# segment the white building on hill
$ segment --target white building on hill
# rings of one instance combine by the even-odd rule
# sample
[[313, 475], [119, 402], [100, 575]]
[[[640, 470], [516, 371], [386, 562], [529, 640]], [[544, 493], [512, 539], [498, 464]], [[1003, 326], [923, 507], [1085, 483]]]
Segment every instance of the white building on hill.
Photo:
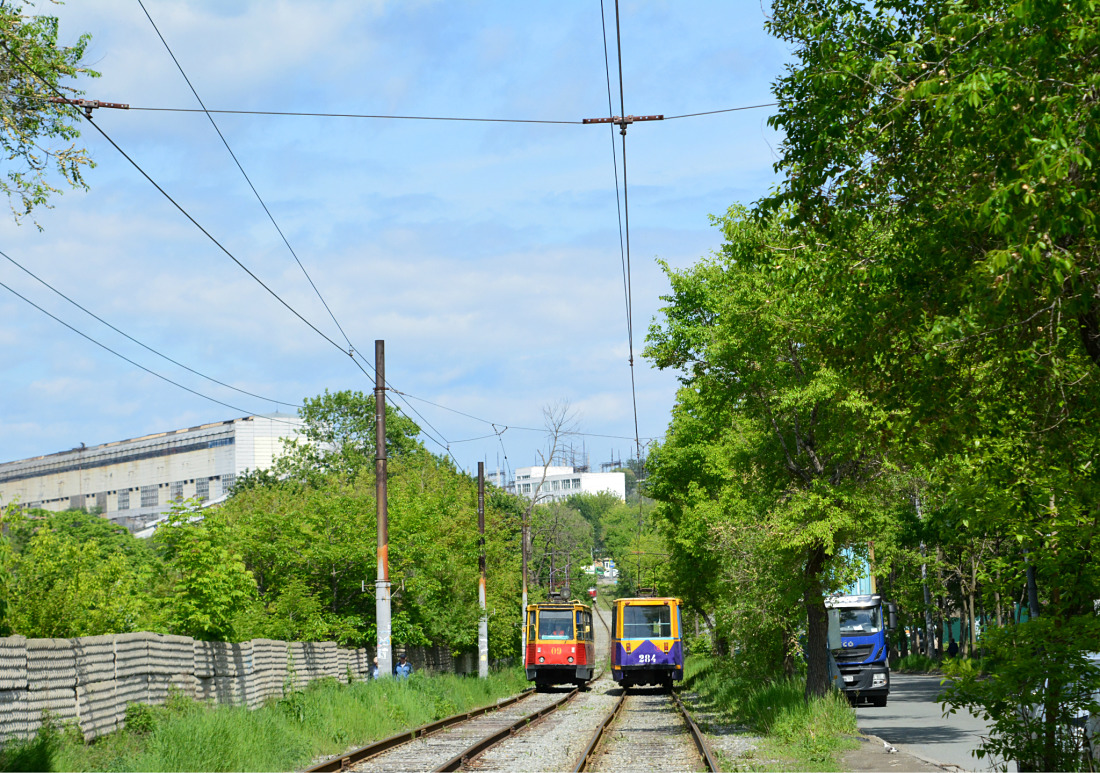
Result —
[[229, 493], [237, 476], [248, 470], [268, 469], [282, 452], [282, 438], [296, 438], [302, 423], [297, 416], [277, 413], [229, 420], [88, 447], [83, 447], [39, 457], [0, 464], [0, 508], [17, 501], [21, 506], [55, 511], [96, 508], [106, 517], [136, 531], [163, 517], [173, 501], [191, 498], [207, 501], [217, 501]]
[[537, 491], [539, 502], [558, 501], [580, 493], [596, 494], [608, 492], [625, 501], [626, 489], [625, 474], [621, 472], [592, 473], [588, 472], [574, 472], [574, 467], [557, 467], [553, 466], [545, 468], [545, 480], [543, 481], [544, 468], [540, 466], [517, 468], [515, 472], [515, 493], [530, 499], [535, 497]]

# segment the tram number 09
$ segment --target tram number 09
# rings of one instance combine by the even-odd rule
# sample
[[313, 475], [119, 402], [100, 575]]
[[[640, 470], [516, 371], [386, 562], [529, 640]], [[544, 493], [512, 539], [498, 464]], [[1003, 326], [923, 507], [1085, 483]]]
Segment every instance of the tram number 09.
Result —
[[638, 662], [641, 664], [657, 664], [657, 654], [643, 654], [639, 656]]
[[564, 649], [560, 647], [550, 648], [550, 654], [553, 655], [558, 655], [562, 654], [563, 650]]

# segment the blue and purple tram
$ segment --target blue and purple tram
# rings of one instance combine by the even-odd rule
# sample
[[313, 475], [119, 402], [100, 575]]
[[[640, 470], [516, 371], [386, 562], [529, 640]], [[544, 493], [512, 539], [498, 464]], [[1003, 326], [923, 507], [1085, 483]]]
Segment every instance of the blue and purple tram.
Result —
[[615, 600], [613, 608], [611, 662], [613, 679], [626, 687], [641, 685], [656, 685], [671, 689], [673, 682], [683, 679], [684, 656], [682, 640], [681, 599], [667, 598], [627, 598]]

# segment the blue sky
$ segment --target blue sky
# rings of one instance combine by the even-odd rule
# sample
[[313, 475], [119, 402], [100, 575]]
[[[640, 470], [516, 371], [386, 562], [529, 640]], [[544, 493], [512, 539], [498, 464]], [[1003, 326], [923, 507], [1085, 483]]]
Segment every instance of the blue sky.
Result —
[[[388, 382], [399, 391], [511, 428], [498, 438], [489, 424], [413, 400], [439, 440], [463, 467], [534, 464], [545, 434], [515, 429], [542, 427], [544, 406], [568, 400], [593, 465], [632, 453], [634, 428], [610, 130], [607, 126], [469, 123], [215, 115], [216, 121], [352, 343], [372, 359], [374, 339], [386, 340]], [[36, 216], [43, 230], [0, 217], [2, 251], [132, 337], [202, 373], [267, 399], [256, 399], [213, 384], [152, 355], [79, 311], [1, 258], [0, 280], [65, 321], [151, 370], [242, 410], [233, 410], [180, 390], [98, 348], [0, 288], [0, 462], [288, 407], [324, 390], [371, 389], [374, 384], [348, 358], [279, 304], [192, 225], [89, 125], [81, 137], [98, 166], [87, 174], [90, 191], [68, 191]], [[146, 0], [146, 6], [208, 108], [221, 109], [580, 120], [609, 113], [599, 0], [552, 3], [410, 1]], [[769, 108], [633, 125], [627, 138], [638, 421], [643, 439], [664, 434], [677, 382], [641, 358], [645, 333], [668, 287], [655, 259], [686, 267], [721, 243], [707, 216], [767, 193], [780, 138], [766, 126]], [[764, 11], [758, 2], [621, 1], [626, 113], [675, 115], [771, 102], [770, 85], [788, 59], [785, 47], [764, 32]], [[344, 340], [202, 113], [97, 110], [94, 120], [201, 224], [281, 297], [335, 341]], [[83, 84], [89, 98], [146, 107], [198, 107], [194, 98], [136, 0], [53, 3], [39, 0], [38, 9], [60, 16], [63, 41], [91, 32], [88, 61], [103, 77]], [[607, 0], [615, 112], [619, 113], [612, 0]]]

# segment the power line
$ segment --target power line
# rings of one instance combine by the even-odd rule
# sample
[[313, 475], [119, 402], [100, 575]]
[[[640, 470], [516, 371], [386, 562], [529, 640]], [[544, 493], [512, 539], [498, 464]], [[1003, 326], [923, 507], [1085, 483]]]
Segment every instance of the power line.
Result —
[[[342, 353], [347, 354], [359, 370], [370, 379], [370, 375], [355, 356], [355, 351], [353, 347], [348, 351], [313, 324], [268, 286], [208, 231], [180, 204], [169, 194], [92, 119], [89, 110], [82, 115], [128, 162], [197, 228], [227, 256], [280, 303], [326, 341]], [[10, 49], [4, 41], [0, 40], [0, 45], [29, 72], [36, 77], [58, 96], [65, 100], [64, 95], [43, 77], [21, 57]], [[421, 428], [425, 435], [447, 452], [459, 467], [458, 463], [450, 452], [446, 442], [439, 441]], [[439, 434], [426, 420], [425, 424]]]
[[[347, 354], [343, 347], [314, 325], [265, 283], [224, 246], [163, 188], [96, 123], [90, 116], [85, 114], [84, 119], [89, 123], [151, 184], [182, 214], [228, 257], [274, 298], [326, 341], [343, 353]], [[51, 84], [21, 57], [10, 49], [4, 41], [0, 40], [0, 45], [32, 74], [58, 95], [64, 97], [62, 93]], [[352, 358], [361, 371], [362, 367]]]
[[[584, 121], [567, 120], [495, 118], [487, 117], [437, 116], [426, 116], [391, 114], [328, 113], [323, 112], [192, 108], [139, 106], [127, 105], [123, 106], [110, 103], [100, 103], [91, 107], [103, 107], [114, 106], [133, 111], [152, 112], [192, 113], [286, 117], [336, 118], [375, 120], [405, 120], [447, 122], [537, 124], [550, 125], [583, 125]], [[681, 114], [669, 116], [664, 116], [664, 120], [670, 120], [765, 108], [779, 105], [773, 102]]]
[[[510, 429], [520, 431], [546, 433], [546, 428], [528, 427], [492, 421], [415, 395], [395, 390], [389, 390], [410, 399], [418, 401], [461, 416], [475, 420], [494, 427], [503, 427], [497, 434], [501, 434]], [[581, 437], [594, 437], [624, 440], [634, 440], [634, 437], [572, 431], [564, 434]], [[650, 440], [655, 438], [647, 437], [645, 439]]]
[[[199, 397], [245, 415], [252, 415], [254, 413], [209, 396], [188, 387], [142, 365], [86, 334], [43, 308], [1, 281], [0, 286], [60, 324], [94, 344], [125, 361], [135, 367], [163, 381]], [[272, 419], [289, 425], [294, 423], [280, 420]]]
[[[213, 127], [273, 225], [336, 326], [347, 343], [349, 354], [356, 363], [355, 354], [357, 350], [287, 238], [280, 227], [215, 121], [182, 66], [141, 0], [137, 1], [170, 56]], [[457, 461], [450, 452], [449, 442], [445, 436], [421, 415], [417, 413], [421, 423], [437, 434], [442, 441], [437, 440], [421, 426], [424, 435], [441, 446], [458, 466]], [[368, 361], [363, 361], [373, 374], [374, 369]], [[401, 412], [400, 407], [395, 405], [395, 409]]]
[[156, 33], [205, 114], [274, 227], [299, 266], [317, 296], [344, 338], [350, 348], [354, 348], [350, 340], [303, 264], [245, 170], [209, 111], [169, 45], [146, 8], [142, 0], [138, 0], [139, 4]]
[[245, 395], [265, 401], [297, 408], [303, 407], [297, 404], [283, 400], [277, 400], [250, 392], [236, 387], [200, 372], [178, 361], [135, 338], [83, 306], [35, 274], [5, 253], [0, 250], [0, 255], [44, 286], [74, 306], [129, 340], [156, 355], [198, 376], [214, 383]]
[[552, 125], [579, 125], [583, 122], [576, 120], [554, 120], [476, 117], [405, 115], [391, 114], [322, 113], [299, 111], [234, 110], [224, 109], [203, 110], [190, 108], [139, 107], [130, 106], [130, 110], [157, 112], [176, 112], [185, 113], [204, 112], [235, 115], [256, 115], [290, 117], [344, 118], [349, 119], [404, 120], [448, 122], [535, 124]]
[[[616, 202], [618, 221], [618, 232], [620, 244], [620, 252], [623, 280], [624, 300], [627, 319], [628, 331], [631, 325], [630, 296], [627, 283], [627, 276], [626, 255], [624, 241], [623, 221], [619, 185], [617, 154], [615, 146], [615, 137], [614, 126], [609, 124], [615, 186]], [[601, 0], [601, 21], [608, 101], [608, 112], [609, 118], [613, 118], [612, 96], [606, 25], [606, 15], [604, 7], [604, 0]]]
[[627, 324], [632, 403], [635, 429], [635, 440], [638, 457], [641, 456], [634, 361], [632, 319], [632, 294], [628, 188], [626, 138], [627, 132], [622, 60], [621, 29], [619, 7], [619, 0], [615, 0], [616, 38], [621, 115], [624, 121], [620, 129], [623, 166], [623, 206], [626, 261], [626, 284], [628, 324]]
[[745, 106], [692, 113], [669, 116], [665, 116], [664, 121], [691, 117], [712, 115], [740, 111], [756, 109], [775, 106], [779, 104], [774, 102]]

